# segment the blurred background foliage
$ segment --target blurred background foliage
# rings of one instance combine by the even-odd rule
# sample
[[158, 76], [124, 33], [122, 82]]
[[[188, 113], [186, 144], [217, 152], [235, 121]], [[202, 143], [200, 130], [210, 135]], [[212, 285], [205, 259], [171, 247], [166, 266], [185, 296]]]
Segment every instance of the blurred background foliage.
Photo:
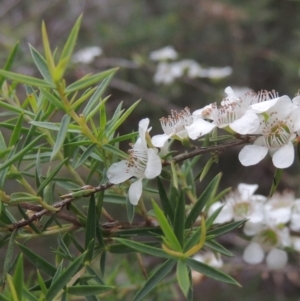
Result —
[[[258, 91], [262, 89], [278, 91], [280, 95], [287, 94], [292, 98], [300, 87], [300, 1], [276, 0], [256, 0], [248, 1], [226, 0], [187, 0], [183, 1], [167, 0], [74, 0], [70, 1], [50, 0], [0, 0], [0, 66], [3, 66], [9, 52], [16, 42], [20, 40], [20, 49], [13, 71], [36, 76], [38, 72], [33, 65], [29, 50], [28, 42], [41, 52], [41, 21], [45, 20], [52, 47], [61, 47], [79, 14], [84, 14], [76, 50], [91, 46], [100, 46], [104, 52], [90, 64], [73, 64], [67, 78], [71, 82], [90, 72], [98, 72], [107, 68], [119, 66], [120, 70], [112, 81], [108, 94], [111, 94], [109, 105], [112, 111], [122, 99], [127, 107], [139, 98], [143, 99], [137, 110], [122, 130], [126, 133], [137, 129], [138, 120], [149, 116], [153, 127], [152, 134], [161, 132], [158, 118], [169, 115], [171, 109], [181, 110], [187, 105], [193, 111], [209, 103], [222, 100], [225, 86], [244, 87]], [[300, 282], [298, 268], [285, 271], [286, 274], [269, 274], [263, 269], [256, 270], [248, 268], [239, 274], [236, 270], [233, 274], [244, 286], [242, 290], [204, 279], [197, 287], [202, 300], [249, 300], [253, 298], [267, 300], [299, 300]], [[155, 64], [149, 60], [149, 52], [171, 44], [178, 52], [180, 57], [196, 60], [200, 65], [218, 67], [231, 66], [233, 71], [231, 76], [218, 80], [181, 78], [169, 85], [158, 85], [153, 82]], [[221, 155], [218, 163], [211, 172], [223, 171], [222, 187], [235, 186], [240, 182], [260, 184], [259, 193], [267, 195], [271, 186], [274, 170], [269, 157], [257, 166], [245, 168], [240, 165], [237, 158], [238, 148]], [[292, 188], [299, 194], [299, 163], [296, 159], [295, 164], [284, 173], [280, 189]], [[298, 258], [293, 259], [298, 264]]]

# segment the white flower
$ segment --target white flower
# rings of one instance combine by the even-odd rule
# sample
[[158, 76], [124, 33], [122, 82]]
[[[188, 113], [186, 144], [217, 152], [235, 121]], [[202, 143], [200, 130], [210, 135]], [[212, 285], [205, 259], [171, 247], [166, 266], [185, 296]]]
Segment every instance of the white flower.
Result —
[[[250, 99], [247, 98], [243, 99], [237, 97], [231, 87], [227, 87], [225, 90], [227, 97], [222, 101], [220, 107], [215, 103], [193, 112], [193, 116], [195, 116], [195, 120], [193, 124], [187, 128], [191, 134], [190, 133], [190, 138], [194, 140], [210, 132], [213, 128], [217, 127], [221, 128], [225, 128], [229, 127], [233, 131], [243, 135], [252, 133], [256, 132], [260, 124], [260, 120], [256, 113], [249, 109], [249, 105]], [[212, 120], [212, 122], [208, 122], [203, 120], [204, 118]]]
[[232, 74], [232, 68], [229, 66], [225, 66], [227, 67], [211, 67], [206, 69], [202, 68], [199, 71], [198, 76], [202, 78], [219, 79], [226, 77]]
[[96, 56], [100, 56], [102, 54], [102, 50], [101, 48], [97, 46], [92, 46], [94, 47], [88, 47], [83, 49], [79, 51], [73, 55], [72, 60], [75, 63], [79, 63], [88, 64], [92, 62]]
[[193, 259], [211, 266], [217, 268], [221, 268], [223, 265], [223, 261], [220, 255], [221, 254], [215, 254], [212, 252], [209, 251], [204, 253], [194, 255], [193, 258]]
[[253, 238], [251, 243], [246, 247], [243, 254], [243, 258], [247, 263], [252, 264], [258, 264], [262, 262], [267, 253], [266, 259], [267, 267], [273, 270], [282, 269], [286, 264], [288, 259], [287, 254], [284, 250], [278, 249], [291, 245], [289, 233], [288, 228], [281, 229], [269, 227], [266, 227], [261, 231]]
[[[299, 119], [300, 109], [293, 109], [290, 105], [291, 102], [285, 101], [278, 101], [272, 108], [265, 111], [265, 118], [261, 121], [259, 133], [262, 135], [255, 140], [253, 145], [247, 145], [239, 152], [239, 159], [242, 165], [247, 166], [254, 165], [261, 161], [266, 156], [269, 150], [274, 166], [278, 168], [287, 168], [294, 162], [294, 152], [293, 141], [296, 136], [295, 132], [300, 129], [300, 117]], [[261, 103], [267, 106], [263, 109], [261, 106], [260, 110], [264, 110], [270, 105], [265, 103]], [[287, 107], [291, 108], [289, 113]]]
[[202, 70], [202, 66], [195, 61], [190, 59], [184, 59], [173, 64], [177, 64], [179, 68], [181, 68], [183, 74], [186, 73], [188, 77], [193, 78], [194, 78], [198, 77]]
[[231, 221], [233, 219], [237, 221], [245, 219], [249, 219], [246, 223], [250, 223], [257, 224], [262, 223], [264, 218], [263, 211], [263, 205], [266, 199], [266, 198], [260, 195], [254, 195], [254, 192], [257, 190], [258, 186], [257, 184], [251, 185], [242, 183], [238, 185], [237, 190], [230, 194], [225, 198], [224, 203], [219, 202], [214, 203], [209, 209], [209, 217], [219, 208], [223, 205], [225, 205], [221, 211], [218, 215], [214, 222], [215, 223], [223, 223]]
[[172, 110], [170, 115], [166, 118], [166, 117], [161, 118], [160, 121], [164, 134], [152, 136], [152, 144], [156, 147], [163, 147], [168, 139], [172, 138], [182, 140], [188, 138], [188, 132], [185, 127], [193, 123], [193, 118], [191, 115], [189, 108], [186, 107], [185, 109], [179, 112]]
[[264, 206], [265, 222], [267, 224], [272, 225], [270, 224], [278, 225], [285, 224], [289, 222], [291, 218], [292, 208], [293, 203], [294, 199], [294, 194], [289, 192], [286, 192], [282, 194], [277, 193], [273, 195]]
[[175, 79], [182, 76], [183, 74], [183, 72], [180, 66], [179, 67], [176, 63], [172, 63], [160, 62], [157, 67], [156, 72], [153, 79], [156, 84], [169, 84], [173, 83]]
[[151, 60], [156, 61], [168, 60], [172, 60], [176, 59], [178, 55], [174, 48], [171, 46], [167, 46], [163, 48], [155, 51], [150, 52], [150, 54], [149, 56]]
[[[300, 199], [296, 199], [293, 203], [291, 216], [290, 225], [291, 230], [298, 232], [300, 232]], [[300, 242], [299, 245], [300, 247]]]
[[157, 150], [153, 148], [147, 148], [146, 135], [149, 123], [149, 119], [145, 118], [139, 122], [139, 138], [133, 146], [129, 153], [130, 156], [128, 160], [123, 160], [119, 162], [112, 164], [109, 168], [107, 172], [107, 176], [110, 182], [114, 184], [118, 184], [123, 182], [133, 177], [138, 179], [130, 185], [129, 192], [128, 191], [130, 201], [133, 205], [137, 205], [142, 193], [142, 181], [144, 178], [148, 179], [152, 179], [158, 176], [161, 172], [162, 168], [161, 159], [157, 154]]

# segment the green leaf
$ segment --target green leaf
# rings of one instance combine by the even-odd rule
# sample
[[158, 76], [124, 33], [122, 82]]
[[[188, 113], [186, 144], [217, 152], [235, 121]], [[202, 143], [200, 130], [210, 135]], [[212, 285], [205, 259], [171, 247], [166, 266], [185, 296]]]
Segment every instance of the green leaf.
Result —
[[209, 247], [211, 249], [215, 252], [217, 252], [225, 256], [231, 257], [235, 256], [234, 255], [220, 244], [214, 240], [210, 240], [205, 242], [205, 246]]
[[109, 137], [115, 132], [117, 128], [121, 126], [123, 123], [128, 117], [136, 107], [139, 104], [140, 100], [139, 100], [134, 103], [134, 104], [129, 107], [121, 117], [117, 119], [107, 132], [107, 136]]
[[130, 240], [119, 238], [114, 238], [114, 240], [138, 252], [143, 253], [154, 256], [155, 257], [169, 258], [170, 256], [167, 254], [161, 249], [149, 246], [150, 245], [140, 243]]
[[2, 107], [6, 109], [11, 112], [16, 112], [18, 115], [24, 112], [27, 115], [33, 118], [35, 115], [36, 114], [27, 110], [24, 110], [16, 106], [12, 105], [9, 104], [2, 101], [0, 101], [0, 107]]
[[94, 107], [101, 98], [104, 92], [114, 75], [117, 70], [118, 69], [114, 69], [114, 71], [105, 78], [103, 80], [86, 105], [82, 113], [85, 116], [89, 115], [89, 114], [93, 109]]
[[276, 168], [274, 175], [272, 184], [271, 189], [269, 195], [271, 197], [272, 197], [275, 191], [276, 191], [281, 179], [282, 175], [284, 171], [284, 169], [282, 169]]
[[191, 285], [189, 278], [189, 270], [187, 266], [184, 261], [180, 260], [177, 263], [177, 278], [179, 286], [185, 297], [187, 297], [188, 292]]
[[246, 221], [247, 220], [241, 220], [243, 221], [238, 221], [227, 224], [223, 226], [221, 226], [215, 229], [211, 230], [207, 232], [207, 236], [209, 235], [213, 235], [214, 238], [220, 236], [233, 230], [237, 228], [242, 226]]
[[45, 301], [52, 301], [55, 297], [64, 287], [71, 279], [77, 271], [81, 264], [85, 255], [87, 254], [83, 253], [82, 255], [74, 260], [61, 274], [61, 275], [56, 278], [58, 279], [53, 280], [49, 289], [45, 297]]
[[174, 266], [176, 262], [175, 260], [169, 259], [160, 266], [155, 272], [146, 282], [142, 288], [138, 291], [133, 300], [134, 301], [141, 301], [151, 290], [157, 286], [159, 282], [163, 280], [166, 276], [172, 269]]
[[121, 158], [125, 160], [127, 160], [129, 158], [128, 154], [125, 153], [118, 148], [115, 147], [109, 144], [105, 144], [101, 146], [103, 147], [102, 148], [107, 151], [111, 152], [111, 153], [116, 155], [116, 156]]
[[128, 194], [127, 193], [126, 201], [127, 217], [130, 224], [132, 223], [134, 217], [135, 211], [135, 206], [130, 203], [132, 202], [130, 202]]
[[23, 262], [23, 258], [22, 254], [20, 254], [17, 261], [16, 266], [14, 273], [13, 280], [17, 295], [19, 300], [21, 301], [23, 296], [23, 291], [24, 275]]
[[66, 110], [63, 103], [54, 95], [47, 90], [45, 89], [40, 88], [40, 89], [42, 93], [48, 101], [54, 105], [56, 109], [57, 108], [60, 109], [64, 111], [66, 111]]
[[189, 267], [198, 272], [209, 277], [219, 281], [240, 286], [240, 284], [234, 279], [228, 275], [210, 266], [203, 263], [190, 258], [186, 258], [186, 263]]
[[50, 83], [52, 83], [52, 78], [48, 69], [47, 63], [43, 57], [33, 46], [29, 44], [31, 55], [37, 67], [44, 79]]
[[55, 143], [51, 156], [50, 160], [51, 162], [60, 150], [63, 144], [67, 134], [68, 130], [68, 128], [71, 118], [68, 114], [67, 114], [63, 116], [60, 127]]
[[47, 177], [40, 185], [36, 193], [39, 194], [52, 180], [55, 176], [60, 170], [65, 163], [68, 159], [69, 158], [65, 158], [64, 160], [59, 163], [56, 167]]
[[31, 193], [21, 192], [15, 192], [17, 193], [12, 193], [10, 196], [10, 203], [15, 205], [19, 203], [26, 202], [36, 202], [40, 200], [40, 197], [35, 195], [29, 194]]
[[193, 206], [189, 214], [186, 219], [185, 228], [191, 228], [194, 223], [201, 213], [206, 203], [210, 202], [211, 199], [215, 196], [221, 177], [221, 173], [219, 173], [209, 184]]
[[15, 287], [14, 284], [13, 279], [11, 275], [7, 274], [7, 280], [9, 287], [11, 296], [11, 300], [14, 301], [21, 301], [18, 298], [17, 292]]
[[45, 23], [43, 21], [42, 24], [42, 38], [44, 50], [48, 68], [51, 75], [51, 77], [53, 77], [55, 69], [55, 66], [53, 57], [51, 52], [50, 45], [46, 29]]
[[159, 177], [157, 177], [157, 182], [160, 199], [164, 212], [169, 219], [169, 220], [173, 221], [174, 219], [174, 204], [170, 202], [170, 201], [162, 183]]
[[79, 286], [74, 286], [68, 287], [67, 292], [72, 295], [81, 296], [87, 296], [100, 294], [109, 290], [114, 289], [114, 287], [103, 285], [77, 285]]
[[93, 152], [97, 145], [96, 144], [92, 144], [87, 148], [85, 150], [79, 159], [74, 167], [74, 169], [78, 168], [80, 166], [89, 158], [92, 153], [93, 155]]
[[108, 76], [114, 73], [119, 69], [117, 68], [113, 68], [96, 74], [94, 75], [88, 75], [82, 78], [68, 86], [65, 91], [67, 93], [71, 93], [85, 88], [90, 87], [96, 83], [102, 80]]
[[164, 213], [158, 206], [154, 201], [152, 201], [152, 205], [154, 209], [156, 217], [168, 243], [169, 243], [168, 247], [176, 251], [181, 252], [182, 250], [182, 248], [176, 236], [167, 219]]
[[[95, 241], [96, 229], [97, 218], [96, 214], [95, 197], [93, 193], [90, 198], [88, 211], [85, 230], [85, 249], [87, 249], [91, 241]], [[91, 258], [87, 259], [87, 258], [84, 260], [91, 260]], [[93, 246], [91, 247], [93, 250], [94, 243]]]
[[0, 75], [1, 75], [6, 78], [10, 79], [17, 82], [29, 85], [36, 87], [43, 88], [53, 88], [53, 84], [50, 83], [40, 79], [29, 76], [23, 75], [16, 73], [8, 71], [2, 70], [0, 70]]
[[24, 114], [25, 113], [21, 113], [16, 123], [13, 131], [11, 135], [9, 143], [9, 147], [14, 146], [20, 138], [22, 129], [22, 125]]
[[206, 221], [206, 224], [208, 230], [213, 224], [213, 223], [219, 214], [223, 209], [224, 206], [221, 206], [215, 210], [208, 218]]
[[42, 277], [42, 276], [39, 271], [38, 269], [37, 272], [37, 277], [38, 283], [40, 287], [40, 289], [44, 295], [47, 293], [47, 287], [43, 278]]
[[185, 225], [185, 202], [184, 195], [181, 191], [180, 197], [179, 195], [178, 199], [175, 214], [175, 216], [173, 225], [174, 232], [182, 248], [183, 246], [184, 235]]
[[[76, 42], [82, 19], [82, 15], [80, 15], [73, 27], [69, 36], [66, 43], [65, 44], [60, 58], [60, 62], [63, 61], [65, 61], [64, 65], [67, 65], [72, 55]], [[63, 74], [65, 70], [60, 70], [61, 74]]]
[[[9, 71], [12, 65], [18, 50], [19, 46], [19, 42], [17, 42], [16, 45], [15, 45], [10, 53], [10, 54], [7, 60], [3, 69], [7, 71]], [[5, 77], [0, 77], [0, 88], [1, 88], [3, 83], [5, 79]]]
[[206, 163], [201, 173], [200, 180], [199, 178], [200, 182], [202, 182], [202, 181], [205, 177], [209, 171], [212, 166], [212, 165], [215, 161], [215, 157], [214, 156], [210, 158]]
[[[35, 121], [34, 121], [29, 122], [29, 123], [38, 127], [44, 128], [55, 131], [59, 131], [60, 129], [60, 123], [43, 122]], [[73, 133], [81, 133], [81, 130], [79, 126], [71, 124], [69, 124], [68, 131], [68, 132]]]
[[19, 245], [18, 246], [29, 261], [38, 269], [50, 276], [54, 276], [56, 272], [56, 267], [51, 264], [43, 258], [37, 254], [32, 251], [28, 248], [21, 244], [17, 243]]
[[3, 273], [3, 277], [6, 277], [8, 273], [10, 273], [11, 270], [13, 265], [13, 261], [15, 244], [15, 238], [17, 234], [18, 230], [16, 228], [11, 234], [5, 256], [4, 262]]
[[11, 165], [16, 161], [20, 159], [21, 160], [24, 155], [35, 146], [36, 146], [38, 141], [45, 135], [43, 134], [39, 136], [30, 143], [19, 152], [7, 160], [1, 165], [0, 166], [0, 171], [1, 171], [7, 167]]

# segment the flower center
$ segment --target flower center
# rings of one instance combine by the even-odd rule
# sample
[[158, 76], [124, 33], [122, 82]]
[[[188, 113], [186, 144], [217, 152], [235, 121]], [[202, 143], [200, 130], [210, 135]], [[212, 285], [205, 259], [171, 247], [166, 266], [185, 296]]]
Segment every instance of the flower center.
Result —
[[280, 147], [288, 143], [291, 136], [291, 132], [290, 128], [287, 124], [282, 121], [277, 124], [272, 126], [269, 129], [265, 129], [264, 134], [264, 139], [266, 146], [271, 147]]
[[186, 108], [178, 113], [176, 110], [172, 110], [170, 115], [166, 118], [167, 117], [160, 118], [161, 125], [164, 132], [166, 135], [172, 134], [174, 135], [179, 132], [185, 130], [185, 126], [187, 126], [191, 125], [193, 121], [193, 117], [191, 115], [189, 108], [186, 107]]
[[235, 215], [243, 217], [247, 215], [249, 212], [250, 208], [250, 204], [247, 202], [242, 202], [235, 204], [234, 209], [234, 211]]
[[246, 93], [245, 102], [246, 102], [250, 105], [263, 102], [266, 101], [279, 97], [279, 93], [274, 90], [270, 91], [264, 90], [262, 90], [257, 93], [251, 92]]
[[277, 245], [278, 243], [278, 238], [277, 234], [274, 230], [270, 229], [266, 229], [260, 233], [260, 236], [264, 245], [267, 247], [272, 247]]
[[225, 125], [225, 126], [242, 117], [246, 109], [242, 101], [237, 101], [239, 102], [228, 103], [224, 103], [224, 105], [219, 106], [218, 108], [216, 104], [213, 105], [213, 109], [212, 116], [214, 123], [218, 125], [219, 126]]
[[142, 178], [146, 169], [148, 159], [147, 150], [147, 149], [139, 145], [133, 145], [132, 150], [131, 148], [128, 152], [130, 157], [129, 158], [127, 163], [128, 169], [128, 173], [130, 170], [130, 173], [135, 175], [138, 178]]

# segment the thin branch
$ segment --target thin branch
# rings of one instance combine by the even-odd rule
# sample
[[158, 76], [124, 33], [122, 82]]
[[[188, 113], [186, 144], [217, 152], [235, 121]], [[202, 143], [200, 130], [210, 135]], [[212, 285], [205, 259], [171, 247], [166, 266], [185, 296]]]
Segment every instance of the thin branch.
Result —
[[[253, 141], [256, 137], [244, 136], [239, 136], [237, 141], [232, 142], [224, 144], [207, 147], [200, 147], [190, 152], [185, 154], [179, 155], [170, 160], [164, 161], [162, 166], [167, 166], [171, 164], [171, 162], [178, 163], [201, 154], [207, 153], [214, 152], [220, 153], [232, 147], [244, 144]], [[72, 192], [66, 195], [62, 196], [63, 200], [54, 204], [53, 207], [62, 209], [62, 208], [67, 206], [76, 199], [83, 197], [89, 197], [94, 194], [98, 192], [103, 191], [115, 185], [108, 182], [108, 183], [101, 185], [97, 187], [93, 187], [89, 185], [82, 187], [83, 190], [76, 192]], [[27, 225], [36, 220], [40, 219], [44, 215], [49, 215], [53, 214], [52, 212], [39, 206], [28, 203], [23, 203], [22, 207], [29, 210], [36, 211], [36, 213], [26, 220], [21, 220], [17, 222], [10, 225], [9, 228], [12, 232], [14, 229], [18, 229]], [[62, 213], [63, 212], [58, 212], [58, 217], [65, 220], [69, 221], [78, 225], [78, 221], [73, 220], [73, 217]], [[104, 228], [107, 229], [111, 227], [115, 229], [121, 226], [123, 229], [123, 224], [116, 222], [109, 221], [109, 225], [103, 225]], [[132, 228], [135, 226], [131, 225], [129, 226]]]

